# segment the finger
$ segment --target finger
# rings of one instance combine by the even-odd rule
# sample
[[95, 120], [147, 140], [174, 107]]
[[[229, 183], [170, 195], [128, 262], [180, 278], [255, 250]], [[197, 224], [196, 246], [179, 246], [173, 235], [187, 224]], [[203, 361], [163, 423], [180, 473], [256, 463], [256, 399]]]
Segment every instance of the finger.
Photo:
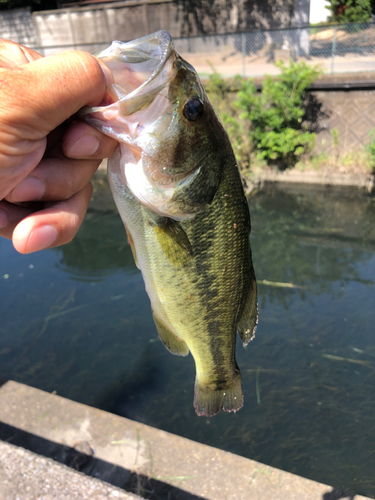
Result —
[[77, 120], [70, 125], [62, 140], [62, 150], [65, 155], [70, 158], [78, 158], [103, 159], [111, 156], [114, 152], [118, 144], [113, 138], [106, 136], [91, 126], [83, 122]]
[[68, 200], [55, 203], [47, 203], [46, 208], [31, 215], [24, 219], [15, 227], [12, 238], [14, 246], [18, 252], [25, 254], [62, 245], [71, 241], [77, 232], [84, 218], [92, 193], [92, 186], [90, 183]]
[[12, 238], [13, 230], [21, 220], [33, 213], [33, 210], [29, 208], [11, 204], [4, 201], [0, 201], [0, 236], [10, 239]]
[[67, 200], [80, 191], [88, 184], [101, 162], [101, 160], [80, 160], [54, 159], [44, 158], [33, 171], [31, 175], [22, 180], [5, 199], [12, 203], [16, 203], [32, 201], [46, 201]]
[[10, 133], [17, 137], [21, 136], [23, 140], [36, 140], [44, 136], [75, 113], [82, 107], [86, 105], [92, 106], [99, 105], [106, 94], [107, 79], [111, 81], [110, 71], [98, 62], [95, 57], [87, 53], [79, 51], [71, 51], [48, 57], [41, 58], [18, 68], [6, 69], [0, 69], [0, 74], [2, 81], [2, 100], [0, 104], [0, 112], [2, 128], [7, 125]]
[[41, 58], [43, 57], [42, 55], [33, 50], [23, 46], [11, 41], [5, 40], [0, 39], [0, 67], [8, 68], [20, 66]]

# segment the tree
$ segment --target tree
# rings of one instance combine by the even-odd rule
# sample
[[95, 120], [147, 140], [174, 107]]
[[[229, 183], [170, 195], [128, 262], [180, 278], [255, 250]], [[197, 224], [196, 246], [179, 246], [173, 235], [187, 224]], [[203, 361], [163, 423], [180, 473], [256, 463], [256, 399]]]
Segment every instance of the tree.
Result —
[[326, 7], [330, 10], [331, 14], [329, 19], [331, 21], [343, 23], [358, 22], [367, 22], [371, 21], [371, 0], [328, 0], [329, 4], [330, 5]]
[[34, 11], [39, 10], [45, 10], [56, 9], [58, 5], [57, 4], [57, 0], [0, 0], [0, 10], [7, 10], [23, 8], [30, 8]]

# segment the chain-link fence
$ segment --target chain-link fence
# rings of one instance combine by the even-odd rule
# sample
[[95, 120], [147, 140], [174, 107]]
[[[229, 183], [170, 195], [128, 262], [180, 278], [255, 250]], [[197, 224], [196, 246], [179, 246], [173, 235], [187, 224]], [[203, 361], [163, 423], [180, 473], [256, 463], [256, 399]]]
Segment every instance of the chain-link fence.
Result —
[[263, 31], [256, 31], [238, 34], [222, 35], [175, 40], [176, 49], [182, 56], [189, 60], [201, 75], [208, 74], [213, 66], [223, 76], [231, 76], [238, 74], [245, 76], [257, 76], [267, 74], [275, 74], [279, 71], [275, 66], [275, 61], [292, 59], [296, 61], [304, 60], [307, 64], [319, 64], [326, 73], [358, 72], [363, 71], [375, 71], [375, 23], [356, 23], [344, 25], [309, 27]]
[[[305, 61], [309, 64], [319, 64], [326, 73], [331, 73], [375, 71], [375, 23], [353, 23], [345, 25], [331, 25], [269, 30], [260, 30], [243, 33], [204, 36], [174, 39], [176, 50], [193, 65], [201, 76], [206, 76], [212, 72], [212, 68], [224, 76], [233, 76], [237, 74], [247, 77], [268, 74], [277, 74], [278, 70], [274, 63], [279, 60]], [[93, 53], [107, 46], [110, 42], [104, 40], [93, 43], [78, 43], [39, 47], [32, 47], [46, 55], [66, 49], [81, 49]]]

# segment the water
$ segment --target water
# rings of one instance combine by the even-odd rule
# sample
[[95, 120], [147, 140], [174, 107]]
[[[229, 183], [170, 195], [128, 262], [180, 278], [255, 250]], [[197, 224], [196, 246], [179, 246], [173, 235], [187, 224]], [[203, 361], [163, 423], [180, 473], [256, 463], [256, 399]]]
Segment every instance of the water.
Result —
[[[27, 256], [18, 255], [8, 241], [0, 239], [0, 378], [8, 378], [131, 418], [168, 431], [349, 491], [375, 497], [375, 307], [375, 199], [359, 191], [290, 186], [266, 188], [251, 198], [253, 259], [259, 285], [260, 320], [256, 338], [246, 349], [237, 345], [237, 360], [242, 372], [245, 406], [236, 414], [220, 414], [210, 419], [196, 416], [192, 407], [195, 370], [192, 359], [172, 356], [158, 341], [142, 279], [134, 264], [121, 222], [112, 203], [107, 185], [101, 182], [96, 185], [95, 200], [77, 237], [67, 246]], [[279, 282], [292, 284], [294, 288], [275, 286]]]

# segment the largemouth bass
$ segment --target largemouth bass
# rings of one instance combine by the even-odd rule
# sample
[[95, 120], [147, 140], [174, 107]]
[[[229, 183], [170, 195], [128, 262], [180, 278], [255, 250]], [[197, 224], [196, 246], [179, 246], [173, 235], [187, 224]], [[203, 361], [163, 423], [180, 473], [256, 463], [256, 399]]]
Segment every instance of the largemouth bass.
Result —
[[100, 107], [83, 109], [82, 115], [85, 120], [120, 142], [119, 147], [108, 163], [108, 177], [115, 201], [123, 221], [136, 263], [142, 273], [160, 338], [170, 353], [185, 356], [191, 351], [196, 367], [194, 407], [198, 415], [212, 416], [221, 410], [236, 411], [242, 407], [243, 401], [240, 372], [235, 359], [236, 332], [245, 345], [253, 338], [257, 320], [257, 293], [249, 240], [250, 216], [237, 165], [228, 137], [213, 109], [194, 68], [176, 53], [170, 35], [163, 30], [128, 43], [116, 42], [96, 56], [112, 70], [115, 83], [108, 89], [112, 102]]

